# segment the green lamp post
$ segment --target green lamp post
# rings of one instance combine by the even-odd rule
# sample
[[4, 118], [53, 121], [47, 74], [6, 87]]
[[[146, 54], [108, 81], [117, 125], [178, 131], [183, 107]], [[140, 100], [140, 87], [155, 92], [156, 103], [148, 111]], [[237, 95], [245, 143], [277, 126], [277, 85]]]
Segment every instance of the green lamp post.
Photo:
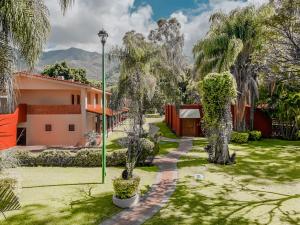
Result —
[[106, 105], [106, 88], [105, 69], [105, 51], [104, 49], [106, 41], [108, 37], [108, 33], [103, 29], [99, 31], [98, 35], [101, 41], [102, 45], [102, 181], [103, 185], [105, 183], [106, 169], [106, 111], [105, 113]]

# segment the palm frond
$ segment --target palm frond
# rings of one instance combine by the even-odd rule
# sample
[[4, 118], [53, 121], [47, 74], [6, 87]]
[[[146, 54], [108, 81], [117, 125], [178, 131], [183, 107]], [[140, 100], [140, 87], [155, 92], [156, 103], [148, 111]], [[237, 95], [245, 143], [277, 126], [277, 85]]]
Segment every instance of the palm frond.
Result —
[[17, 210], [21, 208], [20, 204], [19, 199], [13, 191], [11, 186], [9, 185], [2, 185], [4, 186], [0, 186], [0, 211], [3, 215], [4, 217], [4, 212], [15, 210]]

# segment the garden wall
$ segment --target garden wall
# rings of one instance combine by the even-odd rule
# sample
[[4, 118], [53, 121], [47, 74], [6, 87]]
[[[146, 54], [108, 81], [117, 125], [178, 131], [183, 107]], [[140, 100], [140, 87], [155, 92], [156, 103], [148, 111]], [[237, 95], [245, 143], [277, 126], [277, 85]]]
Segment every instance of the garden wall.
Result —
[[17, 124], [21, 122], [26, 122], [26, 113], [27, 109], [26, 105], [19, 105], [19, 106], [13, 114], [0, 114], [0, 150], [3, 150], [12, 147], [16, 145], [17, 137]]
[[[262, 132], [262, 136], [265, 137], [271, 137], [272, 133], [272, 121], [270, 117], [264, 112], [261, 109], [257, 108], [256, 110], [255, 108], [254, 119], [254, 130], [258, 130]], [[170, 129], [179, 136], [182, 136], [182, 127], [183, 119], [180, 119], [175, 105], [166, 105], [165, 108], [165, 121]], [[195, 119], [195, 125], [196, 135], [194, 136], [203, 136], [200, 120], [202, 120], [203, 117], [202, 106], [197, 104], [192, 104], [190, 105], [182, 105], [181, 104], [180, 109], [199, 109], [201, 117], [200, 119]], [[245, 116], [246, 126], [250, 128], [250, 108], [248, 105], [245, 110]], [[232, 112], [233, 122], [234, 120], [234, 106], [233, 105], [231, 110]]]

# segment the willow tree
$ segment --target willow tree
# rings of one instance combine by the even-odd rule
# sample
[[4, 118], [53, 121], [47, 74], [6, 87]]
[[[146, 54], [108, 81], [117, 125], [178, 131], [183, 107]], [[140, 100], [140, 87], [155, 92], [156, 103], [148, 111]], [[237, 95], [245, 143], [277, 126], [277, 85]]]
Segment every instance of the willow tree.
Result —
[[[13, 77], [14, 67], [16, 59], [16, 55], [20, 55], [27, 64], [30, 69], [32, 69], [37, 61], [42, 51], [43, 46], [47, 39], [50, 29], [50, 24], [48, 19], [49, 15], [48, 9], [45, 5], [43, 0], [2, 0], [0, 3], [0, 95], [6, 95], [8, 100], [6, 112], [9, 113], [15, 110], [15, 95], [13, 83]], [[75, 0], [59, 0], [63, 12], [64, 14], [66, 10]]]
[[253, 106], [253, 100], [249, 102], [249, 97], [253, 98], [258, 97], [258, 91], [257, 74], [255, 68], [255, 64], [252, 60], [252, 56], [260, 47], [264, 41], [262, 35], [263, 25], [262, 21], [268, 14], [267, 8], [262, 8], [257, 10], [254, 6], [234, 10], [227, 15], [222, 13], [216, 13], [212, 15], [210, 19], [211, 25], [210, 29], [205, 38], [199, 41], [194, 47], [193, 51], [196, 59], [195, 66], [198, 73], [202, 78], [207, 74], [211, 72], [217, 72], [230, 71], [236, 79], [238, 95], [235, 110], [235, 129], [240, 131], [245, 129], [245, 106], [247, 102], [251, 103]]
[[220, 73], [212, 73], [207, 75], [200, 83], [200, 91], [202, 98], [202, 102], [204, 114], [204, 118], [205, 132], [208, 137], [209, 144], [206, 148], [209, 155], [209, 162], [213, 163], [222, 164], [229, 164], [234, 163], [234, 156], [230, 156], [228, 146], [230, 139], [232, 128], [231, 103], [236, 97], [236, 84], [234, 79], [232, 75], [228, 72]]
[[152, 43], [148, 42], [142, 34], [132, 31], [126, 33], [123, 39], [123, 48], [115, 50], [114, 54], [119, 57], [121, 64], [121, 70], [118, 87], [118, 91], [119, 99], [125, 99], [129, 108], [129, 122], [130, 124], [128, 132], [128, 146], [126, 168], [126, 178], [128, 179], [132, 178], [134, 168], [141, 152], [142, 151], [140, 143], [145, 134], [143, 127], [144, 123], [144, 117], [146, 110], [146, 101], [150, 100], [153, 96], [155, 91], [157, 80], [153, 74], [152, 76], [152, 63], [157, 54], [156, 48]]

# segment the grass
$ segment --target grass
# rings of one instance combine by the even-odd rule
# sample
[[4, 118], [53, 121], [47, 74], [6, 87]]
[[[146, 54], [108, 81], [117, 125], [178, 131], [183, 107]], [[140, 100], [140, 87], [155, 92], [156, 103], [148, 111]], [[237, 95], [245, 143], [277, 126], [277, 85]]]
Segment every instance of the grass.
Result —
[[[163, 225], [172, 224], [176, 225], [180, 224], [199, 225], [197, 224], [212, 225], [223, 225], [282, 224], [287, 225], [300, 224], [300, 142], [268, 139], [262, 141], [252, 142], [241, 145], [230, 145], [231, 152], [236, 151], [237, 155], [237, 162], [235, 165], [225, 166], [210, 164], [207, 163], [207, 156], [203, 149], [207, 141], [203, 138], [197, 138], [193, 143], [193, 148], [186, 156], [182, 156], [178, 164], [179, 170], [179, 176], [178, 185], [168, 204], [158, 213], [151, 219], [146, 222], [145, 225], [152, 225], [156, 224]], [[195, 180], [194, 174], [204, 174], [204, 180]]]
[[179, 137], [175, 136], [177, 135], [173, 133], [166, 124], [165, 122], [159, 122], [154, 124], [159, 128], [162, 135], [164, 137], [173, 139], [177, 139]]
[[160, 147], [159, 151], [159, 155], [166, 155], [170, 152], [178, 148], [179, 144], [180, 143], [174, 142], [160, 141], [159, 145]]
[[[101, 168], [64, 168], [52, 167], [54, 168], [41, 167], [27, 168], [21, 168], [14, 169], [11, 171], [19, 174], [22, 179], [22, 190], [20, 194], [20, 199], [22, 207], [21, 210], [7, 213], [7, 220], [0, 219], [0, 225], [50, 225], [85, 225], [98, 224], [105, 219], [120, 211], [120, 209], [113, 205], [112, 200], [113, 189], [112, 186], [112, 178], [120, 176], [122, 168], [113, 168], [109, 167], [107, 170], [106, 184], [101, 184]], [[142, 177], [147, 177], [147, 179], [141, 179], [141, 192], [145, 193], [155, 180], [157, 167], [143, 167], [135, 170], [136, 174]]]

